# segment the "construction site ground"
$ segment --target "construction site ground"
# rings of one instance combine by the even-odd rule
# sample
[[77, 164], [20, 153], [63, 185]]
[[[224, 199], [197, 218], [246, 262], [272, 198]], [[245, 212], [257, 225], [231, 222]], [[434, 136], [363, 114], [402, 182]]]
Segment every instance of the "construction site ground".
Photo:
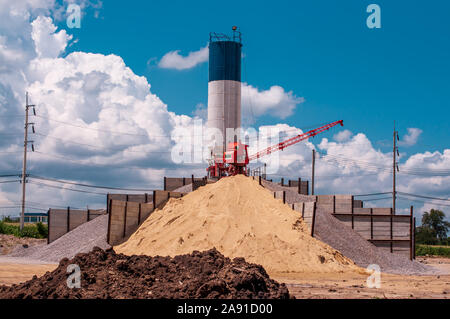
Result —
[[[291, 294], [297, 298], [302, 299], [310, 298], [351, 299], [360, 298], [364, 299], [383, 298], [435, 298], [450, 299], [450, 259], [446, 258], [426, 257], [420, 257], [419, 260], [446, 272], [446, 275], [432, 276], [412, 276], [385, 274], [381, 273], [381, 288], [367, 288], [366, 281], [368, 276], [355, 273], [314, 273], [292, 274], [271, 274], [272, 279], [286, 283]], [[54, 264], [33, 263], [33, 259], [0, 257], [0, 285], [10, 285], [20, 283], [29, 280], [35, 275], [39, 277], [47, 272], [56, 269], [58, 265]]]

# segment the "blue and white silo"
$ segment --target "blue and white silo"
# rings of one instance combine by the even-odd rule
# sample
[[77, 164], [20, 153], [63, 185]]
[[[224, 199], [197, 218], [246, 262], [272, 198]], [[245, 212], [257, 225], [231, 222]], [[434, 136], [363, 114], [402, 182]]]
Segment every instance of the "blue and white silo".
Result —
[[226, 149], [226, 141], [233, 141], [234, 136], [226, 136], [227, 129], [233, 129], [233, 131], [241, 127], [241, 50], [242, 46], [240, 33], [234, 26], [232, 38], [222, 34], [211, 33], [209, 47], [209, 72], [208, 95], [208, 127], [218, 129], [223, 135], [223, 145], [215, 145], [212, 155], [221, 155]]

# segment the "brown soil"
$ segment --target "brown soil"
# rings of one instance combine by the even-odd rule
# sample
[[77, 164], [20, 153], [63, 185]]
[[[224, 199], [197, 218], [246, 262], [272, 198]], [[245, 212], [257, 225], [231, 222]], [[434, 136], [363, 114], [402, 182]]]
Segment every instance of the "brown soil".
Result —
[[[77, 255], [73, 260], [63, 259], [56, 270], [49, 272], [38, 279], [35, 275], [31, 281], [9, 287], [5, 286], [0, 286], [0, 298], [38, 298], [142, 298], [289, 298], [288, 290], [284, 284], [280, 284], [270, 278], [262, 266], [248, 263], [242, 258], [228, 259], [214, 249], [203, 252], [196, 251], [191, 254], [172, 257], [128, 256], [117, 254], [111, 249], [104, 251], [97, 247], [90, 253]], [[80, 266], [81, 272], [81, 288], [69, 289], [66, 282], [68, 277], [67, 268], [69, 264], [76, 264]]]
[[45, 244], [47, 241], [47, 239], [26, 238], [22, 238], [16, 237], [12, 235], [0, 234], [0, 255], [6, 255], [11, 253], [17, 246], [21, 246], [24, 247], [24, 245], [28, 247], [33, 247], [33, 246]]

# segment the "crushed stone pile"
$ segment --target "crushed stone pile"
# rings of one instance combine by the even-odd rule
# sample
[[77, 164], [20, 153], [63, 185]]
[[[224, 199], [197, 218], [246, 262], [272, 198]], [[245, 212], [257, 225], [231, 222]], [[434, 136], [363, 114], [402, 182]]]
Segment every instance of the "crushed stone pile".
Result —
[[[188, 255], [183, 255], [172, 258], [168, 257], [128, 256], [117, 254], [111, 249], [105, 251], [97, 247], [93, 251], [87, 254], [80, 254], [71, 260], [66, 258], [61, 261], [58, 268], [52, 272], [48, 272], [43, 276], [18, 285], [0, 287], [0, 299], [23, 299], [34, 298], [39, 299], [56, 298], [60, 299], [73, 298], [91, 299], [96, 298], [131, 298], [135, 299], [152, 298], [175, 298], [179, 299], [202, 298], [265, 298], [276, 298], [285, 299], [289, 298], [289, 292], [285, 285], [270, 279], [262, 266], [248, 263], [242, 258], [230, 259], [225, 257], [216, 250], [201, 252], [196, 251]], [[66, 271], [69, 264], [78, 264], [81, 271], [81, 288], [68, 288], [67, 283], [68, 275]]]
[[49, 244], [45, 244], [26, 248], [20, 247], [8, 256], [15, 257], [25, 257], [31, 259], [57, 263], [64, 258], [73, 258], [76, 254], [89, 252], [95, 247], [99, 247], [103, 249], [107, 249], [111, 247], [107, 242], [108, 215], [102, 215], [81, 225]]
[[437, 274], [437, 270], [432, 267], [423, 264], [416, 261], [412, 261], [403, 255], [395, 254], [377, 247], [369, 242], [351, 228], [334, 217], [329, 213], [319, 208], [316, 211], [315, 236], [339, 251], [344, 255], [352, 260], [358, 265], [362, 267], [366, 267], [371, 264], [375, 264], [379, 265], [382, 272], [388, 273], [408, 275], [432, 275]]
[[249, 262], [262, 265], [269, 274], [292, 272], [345, 272], [350, 271], [365, 272], [349, 259], [328, 245], [310, 236], [310, 231], [297, 212], [273, 198], [272, 194], [250, 178], [239, 175], [225, 178], [213, 184], [209, 184], [179, 199], [171, 198], [164, 207], [153, 212], [132, 236], [124, 243], [114, 248], [117, 252], [128, 255], [173, 256], [190, 253], [195, 250], [207, 250], [214, 247], [229, 258], [243, 257]]
[[[377, 247], [369, 242], [351, 228], [334, 217], [330, 213], [318, 208], [316, 212], [315, 232], [315, 236], [335, 249], [339, 251], [345, 256], [351, 259], [358, 265], [364, 268], [371, 264], [375, 264], [379, 265], [382, 272], [405, 275], [434, 275], [440, 272], [432, 267], [416, 261], [410, 261], [407, 257], [389, 252]], [[288, 187], [271, 182], [262, 180], [264, 187], [272, 191], [278, 191], [282, 190], [286, 191], [286, 199], [290, 202], [294, 202], [311, 201], [310, 197], [298, 194], [297, 192]]]

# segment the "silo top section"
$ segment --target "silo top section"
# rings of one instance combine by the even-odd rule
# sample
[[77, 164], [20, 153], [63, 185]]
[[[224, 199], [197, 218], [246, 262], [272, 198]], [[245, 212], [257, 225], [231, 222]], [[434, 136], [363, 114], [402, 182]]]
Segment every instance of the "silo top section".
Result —
[[214, 41], [212, 36], [209, 46], [209, 81], [226, 80], [241, 81], [241, 51], [242, 45], [240, 42], [229, 40], [224, 40]]

